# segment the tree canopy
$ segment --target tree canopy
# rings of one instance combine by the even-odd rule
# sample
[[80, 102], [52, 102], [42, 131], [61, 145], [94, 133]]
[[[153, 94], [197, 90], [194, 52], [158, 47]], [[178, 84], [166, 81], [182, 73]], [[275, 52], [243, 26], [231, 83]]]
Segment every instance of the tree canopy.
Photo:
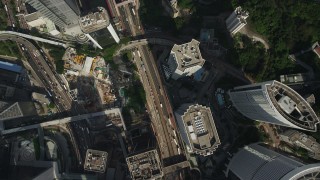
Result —
[[[320, 12], [319, 14], [320, 4], [314, 1], [290, 0], [285, 1], [269, 0], [264, 1], [256, 0], [248, 0], [240, 3], [233, 1], [233, 5], [236, 6], [240, 5], [249, 12], [248, 24], [250, 28], [256, 31], [268, 40], [271, 47], [267, 56], [264, 55], [265, 70], [256, 75], [260, 78], [259, 80], [277, 79], [282, 74], [295, 73], [302, 70], [288, 59], [288, 55], [311, 47], [314, 42], [320, 40]], [[255, 47], [250, 53], [250, 48], [246, 51], [238, 52], [241, 64], [252, 58], [258, 58], [253, 55], [259, 52], [261, 60], [261, 54]], [[319, 72], [319, 66], [314, 66], [317, 72]], [[246, 64], [246, 68], [249, 67], [250, 64]]]

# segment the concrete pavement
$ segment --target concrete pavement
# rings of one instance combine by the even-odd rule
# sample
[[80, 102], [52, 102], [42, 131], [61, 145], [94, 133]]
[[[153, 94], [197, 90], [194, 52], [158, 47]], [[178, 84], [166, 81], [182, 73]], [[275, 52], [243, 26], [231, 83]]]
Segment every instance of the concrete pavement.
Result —
[[138, 46], [134, 53], [134, 59], [138, 69], [142, 83], [146, 92], [148, 109], [151, 116], [152, 123], [159, 146], [161, 158], [164, 162], [164, 166], [172, 165], [180, 162], [181, 161], [174, 158], [182, 154], [184, 152], [183, 147], [181, 141], [177, 135], [177, 126], [176, 126], [171, 105], [167, 96], [166, 90], [162, 82], [162, 79], [157, 68], [156, 63], [151, 53], [146, 46]]
[[70, 94], [68, 94], [68, 92], [63, 91], [62, 87], [56, 77], [56, 73], [52, 71], [52, 67], [49, 67], [49, 66], [46, 61], [41, 54], [33, 44], [25, 39], [20, 37], [16, 35], [4, 33], [0, 34], [0, 41], [9, 40], [11, 40], [17, 42], [24, 50], [24, 52], [30, 65], [41, 81], [43, 85], [47, 88], [48, 93], [50, 92], [49, 96], [53, 96], [53, 99], [56, 105], [57, 105], [57, 109], [61, 112], [66, 110], [69, 111], [73, 105], [72, 102]]
[[34, 36], [30, 35], [17, 32], [11, 31], [0, 31], [0, 35], [4, 34], [4, 35], [6, 34], [13, 35], [25, 38], [30, 39], [37, 41], [38, 41], [51, 44], [59, 46], [63, 46], [65, 49], [67, 46], [66, 44], [55, 41], [42, 38], [41, 38]]
[[103, 111], [92, 113], [86, 114], [70, 117], [66, 117], [61, 119], [57, 119], [52, 121], [31, 125], [26, 126], [17, 128], [8, 129], [1, 131], [2, 136], [3, 135], [6, 134], [9, 134], [17, 132], [22, 131], [39, 128], [40, 127], [53, 126], [57, 125], [66, 124], [72, 122], [78, 121], [95, 117], [110, 114], [119, 114], [122, 121], [122, 123], [124, 123], [121, 115], [121, 111], [119, 108], [115, 108], [113, 109], [107, 109]]

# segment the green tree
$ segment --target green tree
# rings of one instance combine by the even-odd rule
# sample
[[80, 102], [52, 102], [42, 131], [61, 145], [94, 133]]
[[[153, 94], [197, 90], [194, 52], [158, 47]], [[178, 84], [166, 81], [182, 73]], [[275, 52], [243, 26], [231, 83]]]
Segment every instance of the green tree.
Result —
[[52, 109], [53, 107], [54, 109], [55, 105], [53, 102], [50, 102], [49, 106], [48, 104], [48, 108]]

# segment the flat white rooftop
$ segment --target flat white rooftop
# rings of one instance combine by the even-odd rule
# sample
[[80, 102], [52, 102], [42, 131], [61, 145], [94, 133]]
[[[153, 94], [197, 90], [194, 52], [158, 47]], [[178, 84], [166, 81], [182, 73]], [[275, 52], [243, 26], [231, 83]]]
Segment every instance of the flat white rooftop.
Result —
[[85, 63], [82, 70], [82, 75], [89, 75], [91, 68], [94, 58], [90, 57], [86, 57]]
[[186, 129], [186, 133], [190, 141], [191, 148], [192, 148], [195, 153], [203, 155], [208, 155], [213, 153], [220, 143], [219, 135], [218, 135], [217, 131], [211, 112], [211, 110], [207, 107], [200, 105], [196, 104], [194, 105], [190, 105], [187, 110], [183, 115], [182, 118], [184, 125]]
[[191, 42], [179, 45], [174, 45], [171, 51], [171, 54], [173, 54], [176, 62], [178, 63], [177, 69], [184, 71], [186, 68], [198, 65], [202, 67], [205, 62], [206, 61], [202, 58], [201, 53], [199, 47], [200, 42], [194, 39], [192, 39]]

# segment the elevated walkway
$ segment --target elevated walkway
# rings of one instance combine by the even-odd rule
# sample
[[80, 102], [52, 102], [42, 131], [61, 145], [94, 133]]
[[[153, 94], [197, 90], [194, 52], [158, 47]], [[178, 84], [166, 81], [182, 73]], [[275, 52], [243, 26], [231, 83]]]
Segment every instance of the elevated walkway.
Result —
[[59, 46], [63, 46], [65, 49], [67, 46], [67, 45], [63, 43], [55, 41], [42, 38], [30, 35], [17, 32], [11, 31], [0, 31], [0, 36], [3, 35], [11, 35], [23, 37], [28, 39], [32, 39], [33, 40], [42, 42], [55, 45]]

